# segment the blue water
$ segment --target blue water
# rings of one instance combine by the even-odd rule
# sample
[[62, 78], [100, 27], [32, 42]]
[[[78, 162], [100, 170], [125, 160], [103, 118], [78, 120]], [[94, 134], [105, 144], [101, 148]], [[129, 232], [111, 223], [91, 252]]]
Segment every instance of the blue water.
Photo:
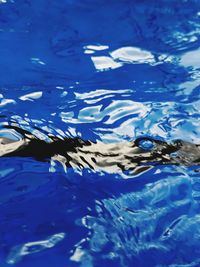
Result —
[[[14, 134], [4, 130], [4, 125], [11, 122], [32, 132], [42, 139], [47, 140], [50, 133], [59, 137], [80, 137], [86, 140], [101, 141], [108, 143], [134, 139], [140, 136], [146, 135], [167, 141], [171, 141], [178, 138], [195, 143], [200, 143], [200, 85], [200, 0], [116, 0], [61, 0], [57, 1], [45, 0], [0, 0], [0, 136], [6, 136]], [[87, 169], [83, 170], [68, 169], [66, 173], [59, 163], [55, 166], [29, 158], [0, 158], [0, 267], [68, 267], [133, 266], [137, 267], [186, 266], [200, 266], [200, 174], [198, 167], [172, 166], [158, 166], [139, 176], [125, 177], [119, 174], [96, 173]]]

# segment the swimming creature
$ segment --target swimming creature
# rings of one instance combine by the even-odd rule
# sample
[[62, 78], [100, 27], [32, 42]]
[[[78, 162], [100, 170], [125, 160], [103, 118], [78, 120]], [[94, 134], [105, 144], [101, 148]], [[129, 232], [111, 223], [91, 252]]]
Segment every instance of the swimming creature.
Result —
[[14, 130], [19, 133], [23, 137], [19, 140], [14, 140], [0, 136], [0, 157], [31, 157], [40, 161], [59, 161], [65, 169], [69, 167], [79, 169], [88, 168], [95, 171], [101, 171], [111, 173], [130, 172], [135, 175], [148, 170], [154, 166], [162, 164], [192, 165], [196, 165], [200, 164], [200, 145], [193, 144], [182, 140], [176, 140], [170, 143], [148, 137], [142, 137], [138, 138], [134, 141], [125, 141], [113, 144], [109, 144], [98, 141], [97, 142], [85, 141], [80, 138], [67, 138], [61, 139], [57, 137], [50, 137], [51, 142], [47, 142], [38, 138], [29, 132], [15, 126], [5, 126], [5, 128], [9, 128]]

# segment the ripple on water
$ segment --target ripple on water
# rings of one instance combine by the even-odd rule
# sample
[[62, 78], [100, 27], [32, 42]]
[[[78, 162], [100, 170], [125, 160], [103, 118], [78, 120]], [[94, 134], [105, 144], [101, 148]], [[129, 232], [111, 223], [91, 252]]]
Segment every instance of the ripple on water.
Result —
[[[166, 168], [166, 178], [160, 180], [159, 177], [163, 175], [154, 173], [158, 180], [154, 182], [142, 185], [130, 193], [96, 202], [96, 209], [99, 216], [86, 216], [83, 221], [84, 225], [91, 230], [91, 236], [89, 241], [84, 242], [89, 244], [89, 249], [85, 250], [80, 246], [84, 255], [88, 254], [92, 257], [97, 257], [108, 263], [114, 261], [120, 262], [120, 266], [127, 266], [135, 263], [138, 266], [144, 266], [144, 262], [142, 261], [142, 257], [148, 257], [148, 266], [153, 266], [165, 263], [169, 264], [181, 264], [185, 261], [190, 262], [193, 260], [198, 260], [198, 250], [193, 255], [190, 246], [194, 248], [199, 241], [199, 234], [191, 239], [189, 235], [195, 235], [193, 231], [199, 223], [199, 215], [190, 217], [190, 213], [194, 212], [195, 208], [193, 202], [191, 186], [191, 177], [187, 176], [184, 171], [178, 172], [174, 171], [173, 176], [170, 177]], [[188, 247], [191, 254], [184, 254]], [[84, 262], [85, 256], [80, 260]]]

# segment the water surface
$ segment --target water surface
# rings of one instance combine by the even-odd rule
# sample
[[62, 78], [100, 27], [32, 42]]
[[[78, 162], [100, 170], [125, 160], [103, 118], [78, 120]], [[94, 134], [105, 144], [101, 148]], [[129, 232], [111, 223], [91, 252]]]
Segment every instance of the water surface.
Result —
[[[3, 126], [9, 122], [31, 131], [40, 138], [48, 141], [48, 133], [60, 137], [80, 137], [86, 140], [109, 142], [130, 141], [140, 136], [149, 136], [170, 142], [177, 138], [200, 144], [199, 110], [200, 100], [200, 60], [200, 2], [196, 0], [162, 0], [158, 1], [104, 0], [62, 0], [58, 1], [38, 0], [0, 0], [0, 136], [13, 136], [13, 132], [5, 131]], [[30, 158], [25, 159], [15, 158], [0, 159], [0, 266], [32, 267], [71, 266], [138, 266], [200, 266], [200, 207], [199, 203], [200, 191], [200, 177], [198, 167], [170, 166], [158, 166], [137, 177], [133, 176], [126, 179], [119, 174], [96, 173], [86, 169], [81, 171], [69, 168], [66, 174], [60, 164], [52, 167], [47, 163], [36, 161]]]

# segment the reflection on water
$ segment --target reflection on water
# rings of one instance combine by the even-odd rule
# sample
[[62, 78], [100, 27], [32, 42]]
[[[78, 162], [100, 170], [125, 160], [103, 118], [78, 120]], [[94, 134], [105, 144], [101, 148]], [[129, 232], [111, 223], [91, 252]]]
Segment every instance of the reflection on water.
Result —
[[[122, 66], [126, 63], [139, 64], [149, 63], [154, 63], [155, 61], [153, 55], [149, 52], [138, 49], [140, 48], [132, 47], [123, 47], [111, 52], [110, 55], [104, 56], [91, 56], [91, 60], [92, 60], [96, 69], [100, 71], [118, 68]], [[89, 50], [93, 53], [95, 53], [95, 51]], [[87, 52], [88, 54], [88, 49]]]
[[31, 242], [27, 243], [22, 246], [18, 246], [12, 249], [11, 253], [8, 255], [7, 262], [9, 264], [13, 264], [17, 263], [20, 259], [22, 257], [30, 254], [39, 252], [45, 249], [51, 248], [53, 247], [65, 237], [65, 233], [59, 233], [51, 236], [46, 240]]
[[[33, 1], [25, 0], [1, 0], [0, 5], [0, 127], [0, 135], [7, 137], [14, 134], [4, 130], [4, 126], [10, 123], [30, 131], [42, 140], [49, 141], [48, 135], [60, 137], [79, 137], [86, 140], [114, 143], [124, 140], [130, 141], [142, 136], [149, 136], [169, 142], [177, 138], [194, 143], [200, 144], [199, 109], [199, 74], [200, 2], [196, 0], [186, 1], [141, 1], [67, 0], [57, 1], [37, 0]], [[157, 166], [136, 178], [125, 179], [119, 174], [94, 173], [85, 168], [80, 174], [70, 168], [66, 174], [60, 165], [53, 166], [56, 172], [49, 172], [49, 165], [45, 162], [37, 162], [31, 159], [0, 158], [0, 265], [4, 267], [12, 265], [21, 267], [50, 266], [149, 266], [200, 266], [199, 233], [200, 213], [199, 204], [200, 190], [198, 166]]]

